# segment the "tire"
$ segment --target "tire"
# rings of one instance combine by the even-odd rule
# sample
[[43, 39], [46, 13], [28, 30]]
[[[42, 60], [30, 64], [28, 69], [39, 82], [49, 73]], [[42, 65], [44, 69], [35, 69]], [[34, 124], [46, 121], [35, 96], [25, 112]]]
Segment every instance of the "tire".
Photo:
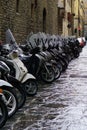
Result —
[[28, 96], [32, 96], [36, 95], [38, 90], [38, 86], [36, 80], [37, 79], [30, 79], [26, 81], [23, 85], [25, 91]]
[[44, 68], [42, 68], [41, 73], [41, 78], [44, 82], [49, 83], [53, 82], [55, 78], [55, 73], [52, 67], [53, 66], [46, 66], [49, 72], [49, 74], [44, 66]]
[[21, 86], [17, 86], [15, 89], [17, 97], [18, 103], [18, 109], [20, 109], [23, 105], [24, 107], [24, 105], [26, 101], [26, 94], [24, 90]]
[[59, 78], [61, 74], [60, 70], [57, 65], [53, 64], [55, 65], [51, 65], [53, 66], [53, 69], [55, 73], [55, 79], [58, 79]]
[[5, 124], [8, 118], [8, 111], [6, 105], [2, 99], [1, 98], [0, 96], [0, 128], [2, 128]]
[[66, 62], [63, 60], [59, 58], [55, 58], [58, 64], [60, 64], [62, 67], [61, 72], [64, 72], [66, 70], [67, 66]]
[[9, 75], [7, 78], [7, 81], [11, 84], [12, 84], [13, 87], [14, 85], [15, 92], [17, 97], [18, 103], [18, 109], [20, 109], [25, 103], [26, 99], [26, 95], [24, 89], [22, 88], [22, 84], [19, 82], [21, 81], [19, 81], [12, 76]]
[[57, 66], [60, 70], [60, 72], [62, 72], [63, 68], [62, 64], [59, 62], [58, 61]]
[[63, 72], [67, 69], [69, 62], [66, 60], [67, 59], [61, 56], [60, 59], [63, 66]]
[[61, 62], [63, 69], [62, 67], [62, 72], [63, 72], [67, 69], [68, 65], [64, 60], [61, 60]]
[[74, 52], [74, 58], [78, 58], [79, 56], [79, 52]]
[[18, 108], [18, 102], [14, 89], [7, 86], [4, 86], [0, 88], [4, 89], [3, 90], [3, 94], [5, 99], [2, 98], [5, 103], [7, 107], [8, 112], [8, 116], [9, 118], [13, 116], [16, 112]]

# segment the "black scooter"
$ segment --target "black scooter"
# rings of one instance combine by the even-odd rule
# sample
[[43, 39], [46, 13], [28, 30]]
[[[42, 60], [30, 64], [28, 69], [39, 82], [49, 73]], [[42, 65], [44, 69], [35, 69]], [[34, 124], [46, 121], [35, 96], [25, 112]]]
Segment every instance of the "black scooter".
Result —
[[30, 56], [25, 56], [22, 54], [19, 55], [19, 57], [25, 65], [27, 68], [29, 73], [33, 74], [36, 78], [37, 76], [37, 79], [40, 78], [44, 81], [48, 83], [50, 83], [54, 81], [55, 77], [55, 73], [52, 67], [52, 66], [53, 65], [46, 61], [46, 60], [43, 56], [39, 55], [40, 49], [39, 47], [36, 47], [32, 49], [30, 53]]

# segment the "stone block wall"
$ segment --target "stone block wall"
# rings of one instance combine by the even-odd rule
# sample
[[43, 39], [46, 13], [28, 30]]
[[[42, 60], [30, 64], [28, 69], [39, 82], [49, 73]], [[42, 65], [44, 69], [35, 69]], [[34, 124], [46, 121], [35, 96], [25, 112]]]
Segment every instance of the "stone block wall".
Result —
[[5, 42], [5, 30], [6, 32], [7, 28], [10, 28], [15, 38], [18, 43], [21, 42], [26, 39], [27, 35], [32, 31], [35, 33], [41, 31], [41, 32], [44, 31], [47, 33], [53, 34], [57, 34], [58, 32], [58, 13], [57, 4], [57, 0], [24, 0], [19, 0], [18, 9], [17, 11], [17, 0], [1, 0], [0, 5], [0, 40], [4, 40]]

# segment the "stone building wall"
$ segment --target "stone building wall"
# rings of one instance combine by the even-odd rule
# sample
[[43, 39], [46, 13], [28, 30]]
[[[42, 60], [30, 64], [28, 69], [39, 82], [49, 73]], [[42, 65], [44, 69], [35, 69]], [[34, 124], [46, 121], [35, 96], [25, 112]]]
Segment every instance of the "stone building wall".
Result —
[[56, 34], [58, 33], [58, 16], [57, 1], [59, 0], [19, 0], [18, 9], [17, 11], [17, 0], [0, 0], [0, 40], [5, 40], [5, 30], [6, 32], [7, 28], [10, 28], [13, 33], [13, 34], [15, 38], [18, 43], [26, 39], [27, 35], [32, 31], [35, 33], [41, 31], [43, 31], [47, 33]]

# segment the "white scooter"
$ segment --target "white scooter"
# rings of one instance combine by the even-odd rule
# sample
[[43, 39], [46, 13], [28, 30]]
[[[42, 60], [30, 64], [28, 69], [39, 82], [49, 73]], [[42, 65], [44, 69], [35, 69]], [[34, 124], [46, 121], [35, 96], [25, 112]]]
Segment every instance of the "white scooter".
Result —
[[2, 99], [6, 105], [7, 107], [8, 113], [8, 117], [10, 117], [14, 115], [18, 108], [18, 101], [15, 93], [14, 88], [11, 84], [6, 81], [0, 79], [0, 94], [2, 95]]
[[28, 71], [26, 67], [24, 66], [23, 62], [19, 59], [18, 55], [18, 51], [15, 50], [13, 51], [9, 54], [9, 57], [12, 59], [10, 60], [13, 64], [13, 66], [15, 70], [15, 78], [21, 82], [23, 87], [24, 87], [25, 92], [30, 96], [32, 96], [36, 94], [38, 89], [38, 88], [37, 84], [36, 79], [32, 74], [28, 73]]

